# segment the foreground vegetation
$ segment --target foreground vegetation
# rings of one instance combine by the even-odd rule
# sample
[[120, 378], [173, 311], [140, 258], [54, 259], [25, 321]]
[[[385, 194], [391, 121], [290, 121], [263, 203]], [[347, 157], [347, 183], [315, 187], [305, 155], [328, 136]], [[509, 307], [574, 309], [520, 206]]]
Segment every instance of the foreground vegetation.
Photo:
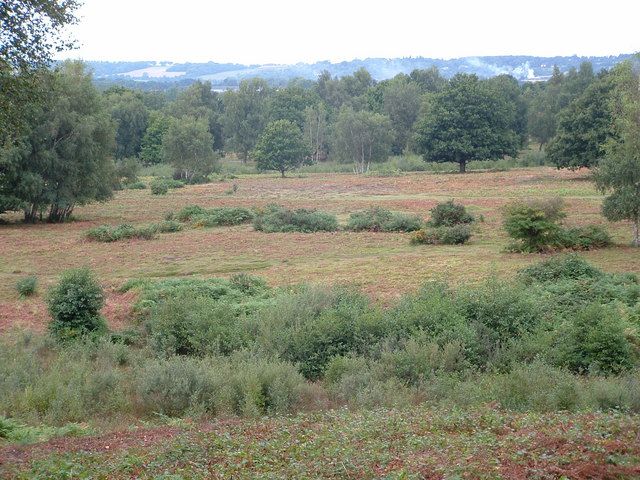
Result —
[[564, 412], [544, 415], [514, 413], [486, 407], [464, 411], [453, 408], [416, 407], [355, 412], [343, 410], [276, 418], [239, 421], [233, 420], [195, 424], [188, 421], [172, 423], [170, 427], [145, 428], [89, 439], [67, 439], [67, 452], [51, 452], [55, 444], [34, 448], [5, 450], [6, 473], [17, 478], [193, 478], [403, 478], [570, 478], [576, 480], [600, 478], [635, 479], [640, 472], [638, 464], [640, 452], [635, 436], [639, 425], [638, 417], [620, 415], [616, 413], [572, 414]]

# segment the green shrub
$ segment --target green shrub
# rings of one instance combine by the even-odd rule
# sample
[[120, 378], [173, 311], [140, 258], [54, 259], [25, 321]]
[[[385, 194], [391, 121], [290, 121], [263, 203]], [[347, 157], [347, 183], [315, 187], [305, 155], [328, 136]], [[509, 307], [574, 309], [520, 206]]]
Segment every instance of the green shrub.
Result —
[[[185, 182], [182, 180], [171, 178], [164, 178], [166, 179], [162, 179], [165, 183], [169, 189], [177, 189], [182, 188], [185, 186]], [[196, 183], [203, 183], [201, 182], [193, 182]]]
[[154, 310], [146, 324], [152, 346], [157, 353], [165, 356], [176, 355], [188, 355], [203, 356], [215, 354], [228, 354], [242, 347], [247, 342], [237, 318], [243, 311], [231, 304], [204, 297], [194, 297], [187, 295], [180, 295], [165, 300]]
[[90, 240], [102, 242], [112, 242], [127, 239], [138, 239], [149, 240], [154, 239], [158, 230], [156, 225], [134, 227], [133, 225], [127, 224], [119, 224], [121, 225], [113, 226], [103, 225], [89, 229], [84, 235]]
[[417, 230], [422, 226], [423, 222], [418, 216], [392, 212], [380, 207], [373, 207], [363, 211], [357, 212], [351, 214], [348, 222], [347, 229], [354, 231], [376, 231], [389, 232], [393, 231], [404, 232], [408, 232]]
[[581, 386], [575, 377], [568, 372], [547, 365], [541, 362], [535, 362], [529, 365], [520, 365], [513, 369], [510, 373], [498, 376], [496, 381], [490, 383], [491, 397], [500, 403], [503, 408], [520, 411], [532, 411], [545, 412], [561, 410], [575, 410], [579, 407], [582, 394]]
[[604, 374], [616, 374], [628, 369], [633, 365], [633, 352], [625, 331], [625, 324], [617, 311], [613, 308], [597, 304], [593, 304], [577, 313], [562, 334], [558, 346], [561, 364], [578, 373], [592, 372]]
[[99, 312], [104, 304], [104, 295], [101, 287], [96, 280], [92, 272], [87, 267], [63, 272], [59, 283], [50, 289], [47, 299], [49, 312], [52, 318], [49, 327], [51, 334], [59, 341], [71, 340], [88, 334], [101, 333], [106, 330], [106, 324]]
[[21, 298], [29, 297], [35, 294], [37, 289], [37, 277], [32, 275], [33, 276], [28, 276], [19, 280], [16, 284], [16, 289], [19, 294]]
[[150, 185], [152, 195], [163, 195], [168, 194], [169, 186], [166, 180], [162, 179], [154, 179]]
[[590, 225], [583, 227], [578, 227], [563, 229], [560, 233], [559, 243], [565, 248], [579, 250], [587, 250], [610, 247], [613, 242], [609, 233], [603, 227], [595, 225]]
[[449, 226], [444, 226], [433, 228], [429, 227], [418, 230], [411, 236], [411, 244], [426, 244], [437, 245], [441, 244], [448, 245], [460, 245], [465, 243], [472, 237], [471, 228], [467, 225], [460, 224], [447, 227]]
[[603, 272], [594, 267], [580, 256], [576, 254], [569, 254], [567, 255], [556, 256], [542, 262], [532, 265], [521, 270], [518, 274], [527, 282], [538, 282], [542, 283], [549, 282], [556, 282], [559, 280], [587, 278], [595, 279], [603, 276]]
[[538, 200], [520, 201], [507, 205], [505, 209], [504, 228], [510, 236], [521, 243], [511, 247], [516, 250], [528, 252], [541, 252], [557, 249], [560, 243], [559, 236], [561, 229], [559, 223], [566, 215], [564, 211], [564, 203], [560, 198], [548, 200]]
[[192, 215], [191, 220], [194, 227], [204, 227], [231, 226], [247, 223], [252, 221], [254, 217], [253, 211], [240, 207], [217, 207], [219, 208], [208, 209], [204, 213]]
[[338, 230], [338, 225], [337, 218], [332, 214], [320, 211], [303, 209], [292, 210], [276, 205], [270, 205], [256, 215], [254, 219], [254, 226], [255, 230], [268, 233], [281, 232], [297, 232], [310, 233], [324, 231], [334, 231]]
[[197, 205], [189, 205], [182, 208], [175, 216], [178, 221], [185, 222], [191, 221], [194, 216], [199, 215], [205, 214], [207, 212], [204, 208]]
[[140, 181], [136, 181], [136, 182], [125, 184], [124, 188], [128, 189], [137, 190], [142, 190], [147, 188], [147, 186], [144, 182]]
[[456, 225], [470, 224], [474, 221], [474, 217], [466, 211], [466, 208], [462, 205], [454, 203], [452, 199], [448, 201], [440, 203], [430, 210], [431, 217], [428, 223], [430, 227], [452, 227]]

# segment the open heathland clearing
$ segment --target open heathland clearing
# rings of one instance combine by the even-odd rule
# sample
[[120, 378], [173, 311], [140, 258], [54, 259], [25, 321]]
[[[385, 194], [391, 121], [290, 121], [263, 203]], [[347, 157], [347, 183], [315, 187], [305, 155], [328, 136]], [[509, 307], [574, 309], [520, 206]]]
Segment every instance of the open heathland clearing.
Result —
[[[42, 291], [52, 284], [62, 270], [86, 265], [94, 270], [108, 291], [107, 304], [103, 312], [109, 324], [115, 328], [125, 326], [133, 295], [118, 293], [118, 288], [130, 278], [203, 277], [223, 277], [243, 272], [262, 276], [273, 286], [306, 283], [347, 283], [361, 286], [374, 300], [389, 301], [417, 288], [428, 279], [443, 279], [452, 283], [474, 281], [488, 277], [513, 275], [517, 269], [545, 257], [505, 253], [508, 239], [502, 228], [502, 207], [513, 199], [533, 197], [563, 197], [567, 206], [569, 225], [602, 224], [612, 232], [616, 247], [583, 253], [586, 259], [608, 272], [640, 272], [640, 255], [627, 245], [630, 228], [623, 222], [609, 225], [600, 214], [602, 197], [595, 189], [586, 170], [574, 172], [543, 167], [464, 175], [416, 173], [390, 177], [360, 176], [348, 174], [307, 174], [302, 178], [249, 175], [233, 180], [238, 186], [236, 194], [227, 195], [231, 182], [210, 183], [173, 190], [165, 196], [151, 195], [148, 190], [122, 190], [111, 202], [78, 208], [74, 211], [75, 221], [69, 223], [28, 225], [15, 223], [0, 226], [0, 331], [17, 326], [43, 329], [49, 318], [40, 295], [21, 301], [14, 285], [27, 275], [37, 275]], [[207, 208], [224, 206], [261, 207], [275, 203], [291, 208], [317, 208], [337, 215], [340, 222], [346, 226], [350, 213], [375, 206], [428, 218], [429, 210], [438, 203], [453, 198], [482, 220], [474, 225], [474, 236], [463, 248], [454, 245], [411, 246], [407, 234], [374, 232], [264, 233], [254, 230], [250, 224], [215, 228], [189, 228], [149, 240], [135, 239], [107, 244], [86, 240], [85, 233], [89, 228], [104, 225], [128, 224], [141, 226], [162, 221], [166, 213], [194, 204]]]

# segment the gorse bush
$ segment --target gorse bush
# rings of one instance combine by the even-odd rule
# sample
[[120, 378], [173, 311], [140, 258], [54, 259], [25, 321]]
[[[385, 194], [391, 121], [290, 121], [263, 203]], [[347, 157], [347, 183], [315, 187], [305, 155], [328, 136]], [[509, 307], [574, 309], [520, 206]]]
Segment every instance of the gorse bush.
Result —
[[154, 195], [163, 195], [167, 194], [169, 190], [169, 186], [165, 179], [154, 179], [150, 184], [151, 193]]
[[423, 223], [422, 219], [416, 215], [410, 215], [399, 213], [389, 211], [380, 207], [372, 207], [372, 208], [351, 214], [346, 229], [354, 231], [373, 231], [390, 232], [394, 231], [403, 232], [408, 232], [420, 229]]
[[576, 254], [570, 254], [566, 255], [560, 255], [522, 269], [519, 273], [522, 278], [527, 282], [555, 282], [568, 279], [573, 280], [584, 278], [596, 279], [604, 276], [603, 272], [591, 265], [582, 257]]
[[472, 233], [470, 225], [475, 221], [474, 217], [468, 213], [463, 205], [456, 204], [451, 200], [446, 202], [440, 203], [430, 211], [431, 217], [424, 228], [417, 231], [411, 236], [411, 244], [429, 244], [436, 245], [440, 244], [449, 245], [458, 245], [466, 243], [471, 237]]
[[268, 233], [283, 232], [298, 232], [309, 233], [325, 231], [330, 232], [338, 230], [338, 224], [336, 216], [332, 214], [316, 210], [312, 210], [302, 209], [292, 210], [276, 205], [270, 205], [256, 215], [253, 223], [255, 230]]
[[47, 299], [48, 309], [52, 319], [49, 325], [50, 332], [57, 340], [62, 341], [70, 340], [90, 334], [106, 332], [106, 324], [99, 312], [104, 304], [104, 295], [101, 287], [96, 280], [92, 272], [87, 267], [65, 271], [62, 275], [58, 284], [50, 289]]
[[517, 241], [509, 247], [510, 250], [520, 252], [549, 252], [563, 249], [586, 250], [611, 246], [612, 240], [608, 233], [601, 227], [592, 225], [583, 227], [566, 228], [559, 223], [566, 217], [563, 200], [558, 198], [549, 200], [539, 200], [519, 201], [509, 205], [505, 208], [504, 227], [507, 233]]
[[16, 284], [16, 289], [20, 296], [20, 297], [25, 298], [31, 296], [35, 294], [37, 289], [37, 277], [32, 275], [33, 276], [28, 276], [19, 280]]
[[447, 226], [443, 226], [435, 228], [424, 228], [417, 231], [411, 236], [411, 244], [426, 244], [437, 245], [441, 244], [448, 245], [460, 245], [466, 243], [472, 236], [471, 228], [467, 225], [460, 224], [462, 225]]
[[178, 221], [185, 222], [191, 222], [194, 227], [209, 227], [238, 225], [251, 222], [254, 217], [253, 211], [242, 207], [219, 207], [208, 209], [195, 205], [188, 205], [179, 211], [175, 216]]
[[474, 217], [466, 211], [466, 209], [463, 205], [457, 204], [452, 200], [440, 203], [430, 210], [431, 217], [427, 224], [432, 227], [450, 227], [463, 224], [469, 224], [474, 221]]

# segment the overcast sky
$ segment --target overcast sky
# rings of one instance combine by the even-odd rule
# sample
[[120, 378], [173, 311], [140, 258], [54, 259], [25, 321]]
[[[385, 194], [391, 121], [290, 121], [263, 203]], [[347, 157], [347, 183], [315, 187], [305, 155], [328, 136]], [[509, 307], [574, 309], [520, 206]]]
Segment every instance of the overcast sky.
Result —
[[79, 12], [80, 22], [71, 32], [82, 47], [61, 57], [89, 60], [159, 60], [203, 62], [284, 63], [351, 60], [355, 58], [420, 56], [443, 58], [488, 55], [610, 55], [640, 51], [638, 21], [640, 17], [640, 0], [579, 1], [569, 0], [460, 0], [420, 1], [398, 0], [384, 1], [368, 0], [256, 0], [200, 1], [194, 0], [84, 0], [85, 4]]

